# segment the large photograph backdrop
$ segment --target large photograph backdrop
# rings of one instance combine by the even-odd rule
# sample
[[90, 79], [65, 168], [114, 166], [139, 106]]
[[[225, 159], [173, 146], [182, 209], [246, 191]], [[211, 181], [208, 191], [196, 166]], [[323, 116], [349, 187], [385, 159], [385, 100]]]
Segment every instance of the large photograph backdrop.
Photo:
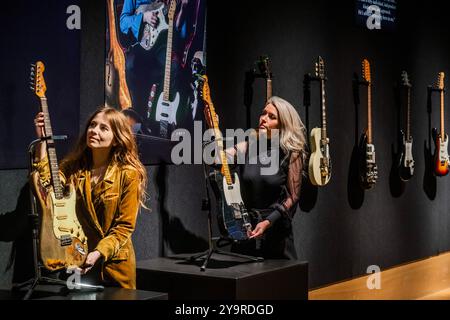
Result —
[[167, 0], [163, 1], [143, 0], [107, 0], [106, 64], [105, 73], [105, 103], [121, 110], [127, 115], [137, 138], [142, 160], [145, 164], [164, 162], [170, 162], [170, 149], [175, 144], [171, 140], [172, 133], [179, 128], [184, 128], [193, 133], [194, 120], [203, 120], [203, 106], [198, 92], [200, 83], [198, 76], [204, 73], [206, 63], [204, 50], [205, 0]]
[[0, 20], [3, 25], [2, 30], [2, 49], [0, 55], [0, 169], [28, 168], [27, 146], [35, 137], [33, 121], [34, 117], [39, 110], [40, 101], [30, 89], [30, 64], [40, 60], [45, 64], [44, 78], [46, 82], [49, 111], [52, 121], [53, 133], [68, 135], [69, 141], [59, 142], [57, 146], [58, 158], [62, 158], [78, 134], [79, 124], [80, 40], [80, 19], [79, 0], [37, 1], [18, 0], [13, 2], [6, 2], [0, 12]]

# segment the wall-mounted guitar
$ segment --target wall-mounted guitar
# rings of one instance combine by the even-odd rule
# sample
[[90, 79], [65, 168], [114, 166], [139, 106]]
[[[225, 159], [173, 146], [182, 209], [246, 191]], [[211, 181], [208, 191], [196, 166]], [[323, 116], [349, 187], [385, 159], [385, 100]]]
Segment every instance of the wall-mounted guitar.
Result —
[[125, 57], [121, 46], [119, 43], [117, 35], [115, 12], [113, 0], [107, 0], [109, 29], [110, 47], [106, 63], [105, 74], [105, 90], [106, 98], [114, 104], [118, 103], [118, 108], [123, 109], [130, 108], [132, 104], [131, 98], [126, 80], [125, 67]]
[[[66, 187], [62, 185], [59, 174], [59, 170], [54, 142], [51, 138], [47, 142], [47, 151], [51, 177], [51, 181], [49, 185], [42, 185], [39, 172], [35, 171], [30, 176], [32, 189], [39, 203], [39, 210], [41, 214], [40, 233], [40, 257], [44, 266], [49, 270], [53, 271], [73, 266], [81, 266], [84, 262], [88, 250], [86, 237], [76, 215], [76, 194], [74, 186], [70, 183]], [[31, 73], [33, 84], [33, 90], [40, 99], [41, 104], [40, 106], [41, 110], [44, 114], [44, 130], [45, 136], [52, 137], [52, 129], [48, 110], [47, 99], [45, 95], [46, 90], [46, 86], [43, 74], [45, 68], [43, 63], [39, 61], [32, 68]]]
[[376, 183], [378, 176], [378, 171], [375, 159], [375, 148], [372, 137], [372, 101], [371, 90], [372, 86], [370, 65], [368, 60], [364, 59], [362, 63], [362, 69], [363, 79], [367, 87], [367, 117], [368, 121], [367, 126], [367, 131], [362, 135], [359, 148], [360, 152], [359, 174], [361, 187], [365, 189], [371, 189]]
[[166, 32], [169, 28], [169, 25], [166, 20], [165, 15], [167, 9], [164, 3], [158, 0], [153, 2], [149, 4], [145, 4], [141, 5], [136, 9], [135, 14], [143, 14], [150, 11], [156, 15], [159, 21], [156, 27], [152, 27], [149, 23], [145, 23], [142, 31], [142, 35], [139, 43], [141, 47], [148, 51], [154, 47], [158, 40], [163, 38], [163, 36], [160, 37], [161, 34]]
[[402, 149], [400, 157], [399, 170], [399, 175], [402, 181], [408, 181], [412, 177], [414, 173], [414, 161], [412, 153], [412, 149], [413, 139], [411, 135], [410, 124], [410, 99], [411, 85], [406, 71], [403, 71], [401, 75], [402, 80], [402, 85], [406, 90], [406, 96], [407, 98], [406, 103], [407, 107], [406, 120], [406, 133], [402, 131], [400, 133], [402, 140]]
[[202, 95], [205, 106], [205, 116], [210, 127], [214, 130], [215, 138], [220, 156], [221, 164], [221, 170], [215, 170], [211, 178], [212, 186], [218, 202], [219, 212], [218, 217], [220, 230], [223, 236], [236, 240], [243, 240], [247, 239], [247, 232], [252, 228], [248, 213], [246, 209], [241, 196], [239, 179], [237, 173], [231, 174], [223, 144], [222, 135], [218, 125], [217, 115], [211, 99], [208, 78], [204, 75]]
[[167, 39], [166, 60], [165, 64], [164, 85], [163, 90], [158, 99], [155, 112], [155, 120], [159, 122], [160, 126], [160, 137], [165, 138], [170, 138], [171, 130], [176, 127], [177, 121], [176, 117], [178, 108], [180, 101], [180, 93], [175, 92], [173, 101], [170, 100], [171, 65], [172, 59], [172, 46], [173, 32], [174, 16], [176, 8], [176, 0], [171, 0], [168, 15], [169, 22]]
[[257, 64], [260, 72], [260, 76], [263, 77], [266, 81], [266, 102], [271, 96], [272, 98], [272, 79], [273, 77], [270, 66], [270, 60], [268, 56], [261, 56]]
[[331, 175], [331, 160], [329, 150], [329, 139], [327, 136], [327, 131], [325, 93], [325, 80], [326, 82], [324, 62], [323, 60], [319, 55], [316, 65], [316, 80], [318, 80], [320, 84], [320, 103], [322, 119], [322, 127], [317, 129], [317, 127], [311, 130], [310, 139], [311, 148], [312, 152], [310, 157], [308, 170], [309, 172], [309, 177], [312, 184], [318, 186], [324, 186], [330, 181]]
[[432, 133], [435, 146], [434, 161], [435, 165], [434, 168], [434, 172], [436, 176], [444, 176], [448, 174], [449, 170], [448, 140], [448, 135], [445, 133], [444, 126], [444, 72], [440, 72], [438, 75], [437, 86], [436, 90], [440, 92], [440, 132], [435, 128], [432, 129]]

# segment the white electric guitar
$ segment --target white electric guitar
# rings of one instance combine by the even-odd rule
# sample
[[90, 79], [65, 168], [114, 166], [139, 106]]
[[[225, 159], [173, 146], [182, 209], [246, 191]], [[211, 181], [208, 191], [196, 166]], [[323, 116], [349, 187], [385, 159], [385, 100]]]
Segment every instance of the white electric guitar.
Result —
[[176, 115], [180, 101], [180, 96], [178, 92], [175, 93], [173, 101], [170, 100], [170, 83], [171, 71], [172, 49], [173, 27], [174, 16], [176, 7], [176, 1], [172, 0], [169, 9], [168, 15], [169, 21], [166, 56], [164, 83], [164, 88], [159, 97], [157, 103], [155, 113], [155, 120], [160, 123], [160, 136], [164, 138], [170, 138], [169, 126], [174, 127], [177, 123]]

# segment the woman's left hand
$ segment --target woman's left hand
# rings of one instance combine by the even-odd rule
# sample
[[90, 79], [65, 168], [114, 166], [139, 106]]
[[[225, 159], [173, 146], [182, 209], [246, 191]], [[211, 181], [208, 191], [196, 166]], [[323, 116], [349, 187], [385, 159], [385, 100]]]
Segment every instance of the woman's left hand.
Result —
[[270, 221], [266, 220], [264, 220], [256, 225], [256, 227], [250, 232], [249, 239], [256, 238], [258, 238], [262, 236], [267, 228], [270, 226]]
[[80, 274], [86, 274], [95, 264], [101, 256], [101, 254], [99, 251], [95, 250], [95, 251], [89, 253], [84, 264], [80, 269]]

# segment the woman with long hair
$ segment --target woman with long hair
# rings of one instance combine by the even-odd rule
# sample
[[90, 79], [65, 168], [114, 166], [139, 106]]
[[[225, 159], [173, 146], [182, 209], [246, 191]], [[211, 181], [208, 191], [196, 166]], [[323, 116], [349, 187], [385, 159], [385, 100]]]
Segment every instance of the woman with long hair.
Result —
[[[118, 286], [126, 288], [136, 288], [136, 275], [135, 256], [131, 236], [134, 231], [138, 212], [140, 205], [145, 206], [145, 200], [147, 177], [145, 168], [139, 159], [136, 144], [127, 119], [122, 113], [115, 109], [108, 107], [101, 107], [93, 113], [87, 121], [87, 125], [72, 152], [61, 161], [60, 168], [60, 174], [63, 182], [70, 182], [74, 184], [77, 193], [76, 210], [78, 219], [87, 237], [88, 251], [84, 265], [80, 267], [78, 271], [91, 281], [109, 286]], [[41, 147], [36, 150], [34, 168], [39, 171], [40, 178], [43, 183], [50, 180], [50, 172], [46, 152], [45, 143], [41, 143]], [[40, 139], [43, 135], [44, 115], [42, 112], [37, 114], [35, 121], [36, 134]]]
[[[233, 251], [254, 256], [261, 256], [265, 258], [292, 259], [297, 258], [293, 240], [292, 226], [291, 222], [296, 210], [299, 199], [303, 171], [303, 165], [307, 156], [307, 147], [305, 133], [305, 128], [295, 108], [287, 101], [279, 97], [273, 96], [266, 103], [259, 118], [258, 133], [258, 139], [251, 139], [237, 144], [234, 148], [227, 150], [228, 154], [235, 158], [245, 159], [245, 163], [239, 166], [241, 191], [244, 203], [250, 212], [256, 219], [255, 226], [248, 235], [249, 240], [238, 242], [231, 247]], [[254, 160], [265, 158], [278, 159], [278, 166], [270, 173], [263, 174], [266, 163]], [[251, 145], [262, 139], [268, 139], [268, 150], [257, 149]], [[252, 154], [252, 150], [258, 150], [256, 155]], [[278, 152], [278, 156], [274, 157], [274, 152]], [[256, 239], [261, 239], [257, 243]]]

